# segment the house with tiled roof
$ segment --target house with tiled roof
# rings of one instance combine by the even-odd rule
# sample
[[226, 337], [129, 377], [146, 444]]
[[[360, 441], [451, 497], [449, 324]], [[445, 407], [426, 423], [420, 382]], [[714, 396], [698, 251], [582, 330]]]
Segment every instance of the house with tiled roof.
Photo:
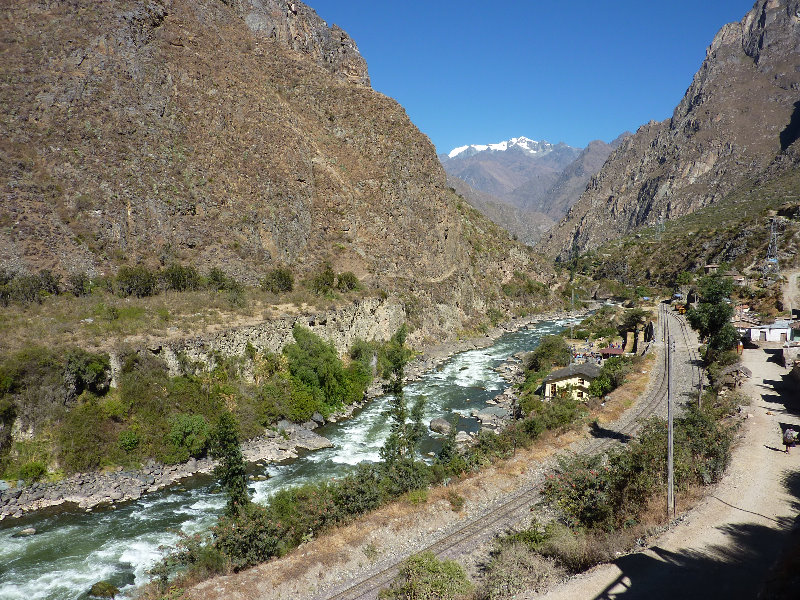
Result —
[[593, 380], [600, 375], [601, 369], [598, 365], [591, 363], [584, 363], [580, 364], [571, 364], [564, 368], [553, 371], [544, 379], [541, 390], [544, 399], [551, 399], [557, 395], [559, 391], [567, 389], [571, 390], [573, 397], [580, 399], [588, 399], [589, 395], [589, 386]]

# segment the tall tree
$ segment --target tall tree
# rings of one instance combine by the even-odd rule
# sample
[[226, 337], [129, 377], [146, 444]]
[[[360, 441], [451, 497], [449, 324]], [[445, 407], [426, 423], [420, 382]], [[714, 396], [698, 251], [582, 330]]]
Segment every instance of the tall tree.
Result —
[[728, 350], [736, 343], [737, 333], [730, 320], [735, 310], [729, 298], [733, 290], [733, 282], [731, 278], [718, 275], [711, 275], [702, 278], [700, 288], [700, 301], [697, 307], [690, 309], [687, 313], [687, 317], [692, 327], [696, 330], [707, 345], [706, 361], [711, 362], [718, 353]]
[[247, 488], [246, 469], [239, 442], [238, 425], [232, 413], [225, 411], [219, 417], [214, 433], [212, 443], [212, 455], [220, 461], [213, 471], [222, 487], [228, 495], [228, 501], [226, 507], [226, 515], [235, 516], [245, 507], [249, 504], [250, 500]]

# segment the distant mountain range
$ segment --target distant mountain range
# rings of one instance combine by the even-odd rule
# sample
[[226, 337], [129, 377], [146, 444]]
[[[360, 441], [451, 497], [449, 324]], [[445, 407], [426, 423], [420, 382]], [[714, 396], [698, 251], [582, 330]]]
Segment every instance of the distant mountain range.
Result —
[[511, 232], [526, 243], [533, 243], [558, 220], [562, 218], [584, 190], [591, 177], [600, 169], [608, 156], [629, 133], [625, 133], [610, 144], [599, 140], [593, 141], [585, 148], [574, 148], [562, 142], [557, 144], [520, 137], [492, 144], [474, 144], [458, 147], [439, 157], [448, 175], [448, 182], [471, 204], [485, 215]]

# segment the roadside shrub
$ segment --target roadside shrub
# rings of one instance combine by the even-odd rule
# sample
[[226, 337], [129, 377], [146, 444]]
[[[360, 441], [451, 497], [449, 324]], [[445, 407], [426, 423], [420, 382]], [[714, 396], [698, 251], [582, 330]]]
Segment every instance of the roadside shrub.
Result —
[[485, 577], [476, 597], [481, 600], [503, 600], [517, 598], [521, 592], [543, 592], [553, 582], [562, 579], [565, 574], [565, 570], [559, 566], [554, 558], [545, 557], [534, 551], [522, 542], [503, 543], [494, 554], [487, 568]]
[[144, 266], [140, 265], [133, 267], [125, 266], [119, 269], [116, 279], [116, 287], [118, 294], [124, 297], [131, 296], [135, 296], [139, 298], [151, 296], [157, 292], [158, 281], [156, 275]]
[[613, 507], [610, 501], [610, 469], [602, 460], [600, 456], [578, 456], [561, 460], [555, 474], [548, 475], [543, 490], [544, 496], [560, 509], [570, 527], [582, 526], [589, 527], [610, 527], [613, 516]]
[[233, 570], [237, 571], [276, 556], [281, 556], [289, 550], [286, 524], [277, 522], [267, 508], [250, 502], [236, 517], [226, 516], [221, 517], [217, 525], [212, 528], [213, 546], [226, 556]]
[[450, 560], [441, 561], [431, 552], [425, 552], [409, 557], [403, 564], [397, 577], [390, 587], [381, 591], [378, 597], [383, 600], [403, 600], [408, 599], [433, 600], [454, 599], [458, 596], [467, 593], [473, 588], [463, 568], [457, 562]]
[[264, 291], [275, 294], [279, 294], [293, 291], [294, 285], [294, 277], [290, 269], [282, 267], [278, 267], [269, 271], [261, 282], [261, 286]]

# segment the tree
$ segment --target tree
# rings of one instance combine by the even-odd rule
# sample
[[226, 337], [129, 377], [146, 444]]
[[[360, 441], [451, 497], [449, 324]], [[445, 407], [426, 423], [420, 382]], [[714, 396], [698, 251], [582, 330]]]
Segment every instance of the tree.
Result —
[[701, 299], [696, 308], [690, 309], [687, 313], [687, 317], [692, 327], [696, 330], [707, 345], [706, 361], [710, 362], [719, 352], [723, 352], [729, 349], [735, 344], [738, 334], [730, 321], [734, 311], [733, 307], [729, 299], [733, 289], [733, 282], [731, 278], [717, 275], [705, 276], [701, 281], [700, 290]]
[[380, 451], [383, 462], [384, 477], [383, 484], [388, 495], [395, 496], [412, 489], [418, 489], [427, 485], [427, 466], [421, 461], [416, 461], [416, 449], [424, 433], [422, 421], [424, 406], [424, 397], [417, 398], [409, 412], [403, 390], [404, 368], [411, 354], [404, 344], [407, 331], [404, 324], [387, 344], [387, 350], [389, 381], [384, 387], [385, 392], [392, 395], [386, 414], [391, 421], [390, 433]]
[[554, 335], [549, 335], [542, 338], [538, 347], [526, 357], [527, 368], [534, 371], [540, 371], [549, 370], [554, 366], [565, 366], [569, 364], [571, 356], [571, 352], [569, 347], [563, 337]]
[[237, 423], [232, 413], [225, 411], [219, 417], [212, 439], [212, 456], [220, 461], [214, 470], [214, 474], [217, 478], [221, 487], [225, 490], [228, 496], [228, 501], [226, 507], [226, 514], [233, 517], [239, 514], [251, 501], [247, 490], [246, 469], [240, 447]]
[[630, 331], [637, 332], [640, 326], [644, 325], [649, 316], [648, 312], [640, 308], [635, 308], [625, 312], [622, 318], [621, 325], [624, 331]]
[[261, 282], [261, 286], [264, 291], [276, 294], [292, 291], [294, 286], [294, 278], [292, 272], [287, 268], [280, 267], [270, 270]]

